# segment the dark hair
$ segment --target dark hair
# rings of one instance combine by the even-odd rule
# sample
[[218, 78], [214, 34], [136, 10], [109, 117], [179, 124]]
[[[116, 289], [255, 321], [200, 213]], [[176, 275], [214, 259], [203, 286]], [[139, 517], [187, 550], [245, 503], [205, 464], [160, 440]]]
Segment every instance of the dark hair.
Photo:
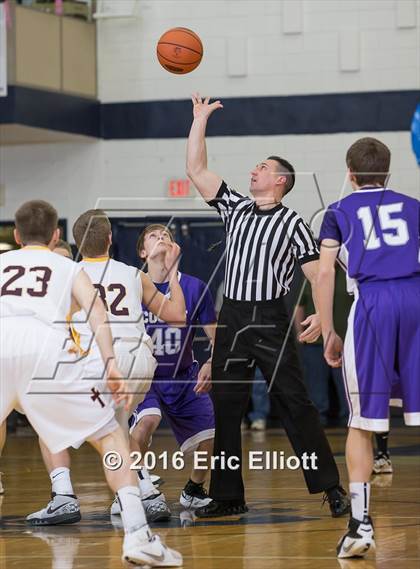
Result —
[[266, 158], [269, 160], [275, 160], [279, 164], [281, 173], [286, 173], [287, 180], [284, 195], [291, 191], [295, 183], [295, 171], [292, 165], [286, 160], [278, 156], [273, 155]]
[[349, 147], [346, 156], [346, 163], [349, 169], [354, 176], [358, 185], [361, 186], [368, 184], [376, 184], [385, 185], [389, 173], [391, 154], [389, 148], [379, 140], [370, 137], [366, 137], [358, 140]]
[[21, 240], [24, 245], [33, 242], [39, 242], [47, 245], [49, 244], [58, 225], [58, 215], [56, 210], [50, 203], [40, 200], [31, 200], [23, 204], [15, 213], [15, 225]]
[[145, 228], [141, 233], [138, 238], [136, 248], [137, 253], [141, 259], [140, 253], [144, 248], [144, 242], [147, 235], [152, 232], [156, 230], [165, 231], [169, 234], [172, 242], [174, 242], [174, 237], [172, 231], [166, 225], [155, 223], [157, 224], [151, 224], [145, 227]]
[[70, 245], [67, 241], [60, 239], [59, 239], [56, 244], [54, 249], [62, 249], [66, 250], [69, 254], [69, 256], [72, 260], [73, 258], [73, 254], [72, 249]]
[[73, 225], [73, 234], [77, 247], [82, 255], [86, 257], [97, 256], [107, 253], [109, 246], [109, 235], [111, 231], [111, 224], [105, 212], [100, 209], [92, 209], [82, 213]]

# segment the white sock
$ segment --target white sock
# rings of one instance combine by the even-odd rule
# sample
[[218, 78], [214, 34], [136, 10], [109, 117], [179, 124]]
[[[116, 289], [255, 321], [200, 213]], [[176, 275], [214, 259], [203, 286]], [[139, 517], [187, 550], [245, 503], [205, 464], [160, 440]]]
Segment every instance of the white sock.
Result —
[[150, 475], [148, 471], [144, 466], [138, 471], [139, 485], [142, 499], [145, 499], [153, 495], [159, 494], [159, 492], [154, 485], [151, 480]]
[[362, 522], [364, 518], [369, 515], [370, 483], [362, 482], [353, 482], [349, 484], [349, 488], [351, 497], [351, 501], [352, 517]]
[[50, 478], [52, 485], [52, 492], [58, 494], [70, 495], [74, 495], [74, 493], [70, 477], [70, 470], [66, 467], [59, 467], [50, 472]]
[[118, 490], [116, 494], [119, 501], [124, 529], [126, 533], [130, 533], [139, 529], [143, 528], [147, 533], [148, 527], [142, 502], [141, 503], [140, 491], [138, 487], [134, 486], [127, 486]]

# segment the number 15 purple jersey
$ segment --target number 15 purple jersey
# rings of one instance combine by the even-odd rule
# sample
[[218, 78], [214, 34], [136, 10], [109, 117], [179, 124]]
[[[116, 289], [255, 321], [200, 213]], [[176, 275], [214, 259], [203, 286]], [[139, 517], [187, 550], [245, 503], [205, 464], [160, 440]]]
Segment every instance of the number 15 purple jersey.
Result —
[[341, 244], [340, 257], [347, 266], [348, 276], [360, 283], [370, 281], [378, 281], [401, 278], [420, 277], [419, 239], [420, 233], [420, 204], [418, 200], [389, 189], [368, 187], [354, 192], [340, 201], [331, 204], [325, 214], [320, 233], [320, 241], [332, 238]]

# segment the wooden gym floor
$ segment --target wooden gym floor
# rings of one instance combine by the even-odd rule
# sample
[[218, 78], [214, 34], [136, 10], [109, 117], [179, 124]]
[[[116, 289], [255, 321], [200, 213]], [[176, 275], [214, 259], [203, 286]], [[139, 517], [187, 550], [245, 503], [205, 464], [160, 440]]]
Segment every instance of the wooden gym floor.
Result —
[[[162, 488], [173, 510], [173, 517], [170, 523], [156, 525], [156, 529], [172, 547], [180, 550], [184, 556], [184, 568], [215, 569], [270, 569], [274, 568], [311, 569], [341, 568], [346, 569], [419, 569], [420, 562], [420, 429], [396, 428], [391, 432], [390, 444], [394, 469], [393, 476], [383, 476], [372, 490], [371, 512], [376, 526], [377, 555], [366, 559], [338, 562], [335, 556], [335, 546], [346, 525], [345, 518], [331, 519], [327, 505], [321, 507], [321, 495], [308, 495], [300, 471], [253, 471], [245, 473], [249, 513], [239, 517], [195, 522], [182, 513], [177, 501], [189, 471], [159, 471], [166, 482]], [[87, 444], [73, 454], [73, 484], [81, 502], [82, 521], [75, 525], [32, 528], [25, 525], [24, 516], [44, 506], [49, 499], [50, 485], [43, 466], [35, 437], [27, 430], [22, 429], [18, 434], [9, 437], [1, 463], [5, 493], [0, 499], [0, 569], [122, 569], [121, 554], [122, 528], [111, 523], [109, 513], [112, 496], [105, 483], [99, 458]], [[261, 434], [244, 433], [244, 450], [283, 450], [286, 456], [293, 454], [282, 431], [269, 431]], [[340, 468], [343, 484], [347, 486], [344, 461], [345, 429], [332, 429], [327, 431]], [[172, 437], [164, 432], [154, 437], [155, 452], [176, 450]]]

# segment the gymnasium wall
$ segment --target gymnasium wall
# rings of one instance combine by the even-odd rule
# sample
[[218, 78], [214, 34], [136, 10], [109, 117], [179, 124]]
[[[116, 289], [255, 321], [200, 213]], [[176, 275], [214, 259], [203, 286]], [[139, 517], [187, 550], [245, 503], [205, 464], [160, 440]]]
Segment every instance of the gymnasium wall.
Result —
[[[2, 176], [6, 188], [7, 206], [1, 208], [3, 220], [11, 218], [16, 207], [25, 199], [37, 197], [51, 201], [71, 223], [82, 210], [95, 206], [99, 198], [102, 207], [136, 207], [132, 215], [140, 216], [139, 210], [154, 207], [172, 209], [179, 207], [206, 208], [201, 200], [166, 199], [166, 183], [169, 177], [184, 177], [185, 151], [185, 139], [170, 140], [124, 141], [103, 141], [91, 143], [15, 146], [1, 148]], [[218, 172], [236, 188], [246, 192], [249, 185], [249, 172], [256, 162], [275, 152], [287, 156], [299, 171], [298, 182], [284, 203], [300, 211], [308, 221], [320, 205], [313, 176], [314, 169], [325, 202], [336, 200], [342, 190], [345, 174], [344, 157], [346, 149], [354, 139], [368, 133], [350, 133], [352, 134], [257, 137], [213, 137], [208, 140], [209, 167]], [[408, 132], [381, 133], [381, 137], [393, 150], [391, 186], [418, 197], [420, 183], [420, 174], [410, 147], [410, 137]]]
[[[420, 176], [410, 144], [409, 120], [402, 120], [404, 128], [383, 133], [380, 120], [375, 122], [375, 133], [365, 129], [375, 110], [375, 100], [369, 108], [359, 103], [360, 116], [348, 115], [340, 94], [420, 90], [419, 32], [420, 22], [420, 1], [405, 0], [333, 2], [317, 0], [267, 1], [168, 1], [142, 0], [137, 3], [137, 19], [99, 20], [97, 32], [98, 50], [98, 90], [100, 99], [108, 113], [121, 103], [184, 99], [194, 90], [220, 97], [236, 97], [235, 112], [240, 119], [242, 108], [241, 97], [330, 94], [331, 118], [321, 122], [317, 112], [305, 124], [304, 134], [245, 136], [213, 136], [208, 139], [209, 166], [240, 190], [246, 191], [249, 183], [249, 172], [256, 162], [274, 153], [286, 156], [300, 173], [296, 187], [284, 203], [300, 211], [308, 220], [321, 206], [313, 176], [315, 172], [325, 203], [335, 200], [342, 189], [345, 173], [344, 157], [347, 148], [357, 137], [372, 134], [390, 145], [393, 153], [391, 186], [418, 198]], [[0, 210], [1, 219], [10, 219], [16, 207], [26, 199], [38, 197], [50, 200], [71, 223], [81, 211], [99, 204], [104, 207], [136, 207], [135, 216], [143, 208], [204, 208], [200, 199], [186, 201], [166, 199], [168, 178], [185, 177], [185, 138], [100, 140], [85, 142], [0, 147], [0, 182], [5, 186], [4, 205]], [[177, 25], [191, 27], [201, 36], [206, 50], [202, 65], [189, 76], [176, 76], [165, 72], [155, 60], [155, 44], [164, 30]], [[381, 109], [384, 126], [393, 115], [398, 118], [402, 111], [397, 103]], [[226, 109], [213, 119], [228, 133]], [[333, 130], [334, 122], [345, 122], [342, 133], [322, 134]], [[265, 115], [251, 117], [254, 124], [271, 124]], [[188, 112], [185, 116], [187, 132], [190, 119]], [[285, 119], [289, 102], [286, 98]]]
[[[137, 20], [100, 20], [98, 31], [99, 95], [103, 102], [184, 98], [195, 89], [212, 96], [250, 96], [415, 89], [419, 89], [419, 45], [420, 3], [416, 0], [261, 0], [253, 1], [231, 0], [167, 1], [141, 0], [137, 5]], [[201, 37], [205, 50], [202, 66], [188, 76], [171, 76], [157, 64], [154, 55], [157, 42], [162, 32], [174, 26], [189, 27]]]

